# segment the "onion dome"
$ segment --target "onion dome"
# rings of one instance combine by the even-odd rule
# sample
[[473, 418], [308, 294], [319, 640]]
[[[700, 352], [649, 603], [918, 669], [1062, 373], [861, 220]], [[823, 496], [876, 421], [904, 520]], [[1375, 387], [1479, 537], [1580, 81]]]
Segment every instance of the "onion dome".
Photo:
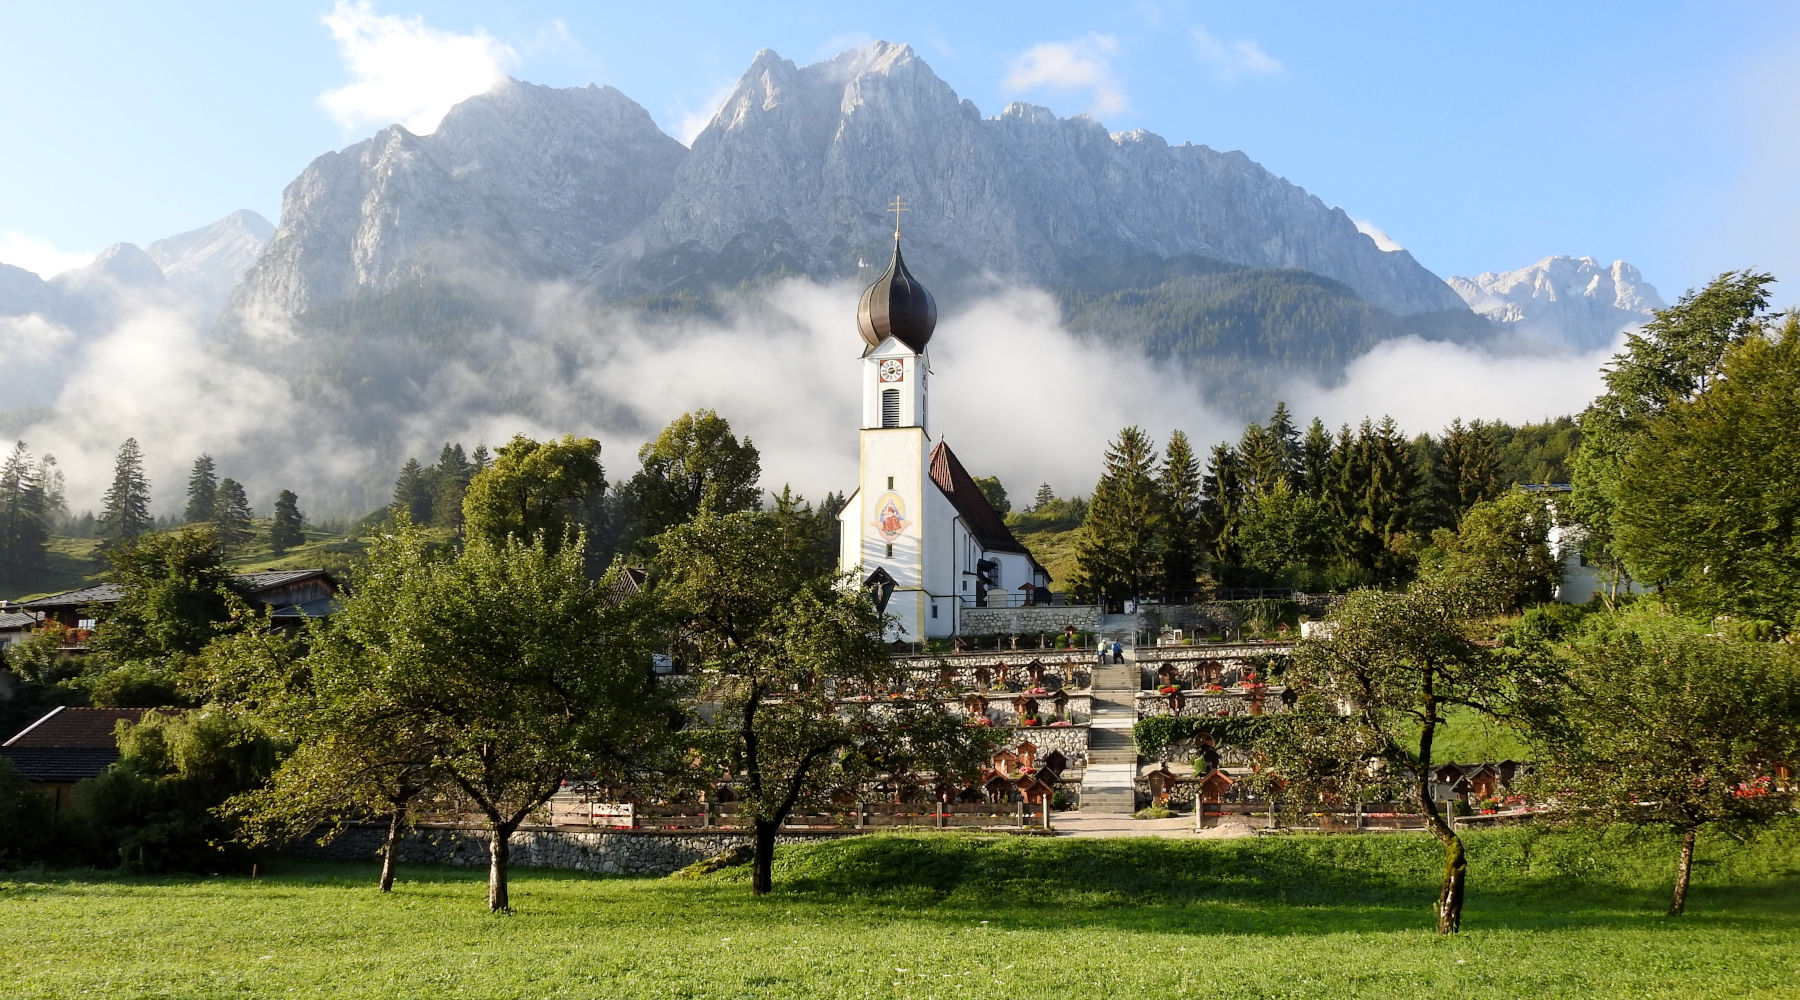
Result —
[[893, 259], [888, 269], [863, 292], [858, 306], [858, 324], [862, 338], [870, 349], [876, 347], [888, 336], [894, 336], [916, 352], [923, 352], [933, 333], [937, 319], [935, 300], [926, 288], [906, 269], [896, 237]]

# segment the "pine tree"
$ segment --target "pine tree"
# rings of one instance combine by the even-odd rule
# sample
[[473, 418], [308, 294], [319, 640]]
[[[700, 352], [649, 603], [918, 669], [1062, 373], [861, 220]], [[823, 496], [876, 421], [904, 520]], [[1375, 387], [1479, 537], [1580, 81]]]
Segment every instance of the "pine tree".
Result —
[[0, 469], [0, 580], [18, 580], [48, 567], [48, 514], [40, 467], [33, 462], [25, 442], [19, 441]]
[[1107, 450], [1105, 471], [1093, 494], [1078, 552], [1082, 590], [1104, 600], [1142, 599], [1147, 585], [1153, 586], [1162, 579], [1162, 542], [1166, 508], [1157, 480], [1157, 462], [1151, 440], [1136, 426], [1124, 428]]
[[115, 474], [111, 485], [103, 496], [101, 513], [98, 524], [100, 534], [109, 547], [135, 539], [149, 531], [153, 523], [149, 510], [150, 494], [148, 481], [143, 470], [143, 455], [135, 438], [129, 438], [122, 444], [115, 462]]
[[441, 449], [438, 463], [429, 476], [432, 499], [431, 525], [460, 529], [463, 517], [462, 512], [463, 498], [475, 470], [466, 458], [461, 444], [446, 444]]
[[432, 510], [432, 498], [423, 468], [417, 460], [409, 458], [403, 467], [399, 477], [396, 481], [391, 508], [396, 515], [403, 514], [416, 525], [424, 525], [430, 522]]
[[1452, 527], [1475, 503], [1496, 499], [1503, 490], [1498, 458], [1482, 423], [1478, 420], [1465, 427], [1457, 418], [1444, 433], [1437, 462], [1433, 466], [1433, 500], [1439, 511], [1439, 524]]
[[1303, 494], [1318, 500], [1326, 499], [1329, 489], [1332, 449], [1332, 439], [1321, 420], [1315, 417], [1309, 426], [1300, 448], [1298, 477], [1300, 489]]
[[489, 449], [483, 444], [478, 444], [470, 456], [471, 476], [484, 470], [493, 462]]
[[1043, 482], [1037, 490], [1030, 512], [1040, 511], [1047, 505], [1056, 501], [1056, 496], [1049, 483]]
[[209, 454], [203, 454], [194, 460], [187, 488], [187, 503], [182, 521], [190, 524], [211, 520], [216, 505], [217, 483], [215, 462]]
[[225, 478], [218, 483], [212, 520], [216, 527], [220, 547], [228, 551], [249, 540], [253, 535], [251, 524], [253, 514], [243, 486], [233, 479]]
[[1236, 535], [1248, 493], [1242, 459], [1229, 444], [1221, 443], [1213, 447], [1209, 456], [1208, 467], [1202, 482], [1203, 497], [1201, 518], [1203, 536], [1213, 561], [1226, 571], [1238, 564]]
[[1267, 426], [1267, 434], [1283, 474], [1292, 485], [1299, 469], [1302, 452], [1301, 438], [1284, 401], [1278, 401]]
[[304, 518], [298, 507], [296, 494], [289, 490], [281, 490], [275, 502], [268, 538], [269, 546], [276, 555], [284, 554], [288, 549], [304, 543]]
[[1204, 547], [1202, 517], [1202, 486], [1197, 462], [1188, 439], [1182, 431], [1175, 430], [1169, 440], [1161, 473], [1161, 489], [1166, 505], [1166, 520], [1163, 544], [1164, 590], [1171, 597], [1184, 597], [1193, 593], [1199, 578]]
[[1392, 585], [1403, 581], [1411, 569], [1405, 537], [1414, 522], [1418, 480], [1408, 445], [1391, 418], [1384, 418], [1378, 426], [1365, 418], [1352, 441], [1346, 428], [1340, 436], [1333, 506], [1345, 533], [1339, 539], [1340, 555], [1362, 573], [1366, 583]]

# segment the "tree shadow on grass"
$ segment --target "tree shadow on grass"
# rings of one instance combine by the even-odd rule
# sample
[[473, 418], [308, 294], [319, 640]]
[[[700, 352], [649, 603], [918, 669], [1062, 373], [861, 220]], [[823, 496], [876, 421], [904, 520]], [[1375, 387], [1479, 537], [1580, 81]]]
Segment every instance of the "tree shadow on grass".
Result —
[[[1026, 841], [1015, 838], [885, 836], [849, 839], [777, 857], [775, 901], [806, 902], [842, 919], [891, 913], [961, 925], [977, 922], [1032, 929], [1081, 928], [1196, 934], [1278, 935], [1430, 930], [1443, 854], [1430, 838], [1270, 838], [1231, 844], [1146, 839]], [[1532, 862], [1532, 837], [1511, 837], [1474, 845], [1464, 927], [1509, 929], [1638, 928], [1661, 919], [1667, 890], [1619, 880], [1625, 872], [1575, 870], [1554, 850]], [[1759, 884], [1699, 885], [1683, 925], [1800, 929], [1800, 877], [1780, 872]], [[728, 894], [710, 895], [714, 905], [731, 906]], [[742, 882], [717, 887], [747, 894]]]

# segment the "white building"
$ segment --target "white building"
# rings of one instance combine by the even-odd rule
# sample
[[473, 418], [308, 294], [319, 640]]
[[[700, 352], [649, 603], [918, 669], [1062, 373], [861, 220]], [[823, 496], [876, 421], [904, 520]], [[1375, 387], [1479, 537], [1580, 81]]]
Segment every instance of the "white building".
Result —
[[1049, 576], [1007, 527], [944, 441], [933, 442], [929, 420], [929, 345], [937, 320], [935, 300], [904, 267], [897, 232], [893, 258], [888, 270], [862, 293], [857, 320], [865, 346], [857, 370], [863, 387], [859, 484], [840, 513], [840, 568], [892, 588], [885, 610], [896, 618], [901, 639], [955, 635], [961, 606], [1014, 606], [1048, 599]]

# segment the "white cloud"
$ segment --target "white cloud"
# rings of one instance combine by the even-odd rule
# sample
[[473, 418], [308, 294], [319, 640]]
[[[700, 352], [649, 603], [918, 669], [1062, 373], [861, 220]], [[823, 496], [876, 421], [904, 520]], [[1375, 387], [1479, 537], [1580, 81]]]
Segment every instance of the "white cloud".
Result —
[[1085, 93], [1089, 102], [1083, 111], [1098, 117], [1124, 111], [1128, 105], [1121, 83], [1114, 72], [1111, 63], [1118, 50], [1117, 39], [1110, 35], [1090, 34], [1074, 41], [1039, 43], [1014, 59], [1001, 86], [1011, 95], [1039, 89], [1057, 93]]
[[1358, 231], [1372, 240], [1379, 249], [1385, 252], [1393, 252], [1403, 250], [1402, 246], [1384, 231], [1366, 219], [1352, 219], [1354, 224]]
[[1279, 74], [1285, 71], [1282, 63], [1266, 53], [1256, 41], [1245, 39], [1225, 41], [1202, 28], [1196, 27], [1191, 30], [1191, 38], [1195, 52], [1203, 62], [1211, 66], [1220, 79], [1230, 81], [1242, 76], [1259, 76]]
[[516, 50], [479, 29], [472, 34], [461, 35], [428, 27], [421, 17], [378, 15], [368, 0], [338, 0], [330, 13], [321, 18], [337, 45], [352, 82], [322, 94], [317, 103], [346, 130], [398, 122], [418, 135], [434, 131], [447, 111], [458, 101], [493, 88], [520, 61]]
[[725, 102], [736, 89], [736, 80], [722, 85], [702, 101], [699, 107], [683, 113], [677, 123], [676, 136], [683, 144], [691, 147], [696, 137], [709, 125]]
[[1347, 366], [1342, 384], [1326, 388], [1300, 379], [1288, 384], [1282, 395], [1303, 417], [1317, 416], [1332, 427], [1390, 415], [1406, 433], [1438, 432], [1454, 419], [1502, 420], [1517, 424], [1579, 413], [1603, 388], [1601, 369], [1623, 345], [1623, 335], [1604, 349], [1583, 353], [1543, 350], [1498, 355], [1470, 347], [1409, 337], [1383, 342]]
[[95, 252], [74, 252], [62, 250], [41, 239], [17, 232], [0, 233], [0, 261], [36, 273], [39, 277], [47, 279], [67, 270], [81, 267], [91, 263], [96, 256]]

